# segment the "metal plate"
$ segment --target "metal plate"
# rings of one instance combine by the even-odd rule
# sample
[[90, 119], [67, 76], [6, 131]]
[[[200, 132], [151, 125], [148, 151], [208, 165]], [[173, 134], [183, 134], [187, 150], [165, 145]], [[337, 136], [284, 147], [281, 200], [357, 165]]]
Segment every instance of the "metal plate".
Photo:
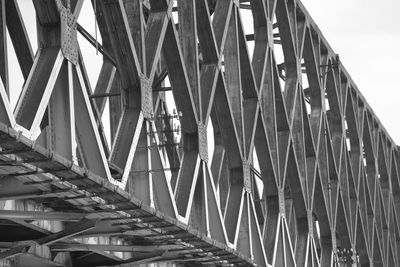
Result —
[[198, 137], [199, 153], [200, 157], [203, 161], [208, 162], [208, 152], [207, 133], [207, 126], [202, 123], [198, 123]]
[[267, 27], [268, 41], [267, 39], [268, 43], [268, 44], [271, 49], [273, 49], [274, 45], [273, 36], [273, 25], [272, 21], [269, 21], [268, 19]]
[[285, 217], [286, 212], [285, 209], [285, 199], [284, 190], [283, 188], [279, 188], [278, 192], [279, 204], [279, 210], [280, 214], [284, 219]]
[[154, 113], [153, 106], [152, 89], [152, 85], [150, 80], [143, 74], [140, 75], [141, 93], [141, 107], [143, 114], [144, 118], [149, 120], [153, 119]]
[[75, 65], [77, 65], [79, 56], [78, 55], [77, 29], [77, 18], [69, 11], [65, 7], [61, 7], [60, 11], [61, 29], [61, 49], [64, 57], [68, 60]]
[[252, 190], [251, 181], [250, 165], [248, 161], [243, 161], [243, 172], [244, 186], [245, 190], [249, 193], [251, 193]]

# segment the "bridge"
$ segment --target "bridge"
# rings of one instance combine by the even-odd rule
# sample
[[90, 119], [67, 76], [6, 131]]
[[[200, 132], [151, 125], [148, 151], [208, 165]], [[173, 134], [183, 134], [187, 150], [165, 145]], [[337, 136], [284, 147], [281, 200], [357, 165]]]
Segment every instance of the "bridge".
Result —
[[[31, 42], [27, 24], [16, 0], [1, 0], [0, 9], [0, 266], [132, 266], [136, 264], [243, 266], [400, 266], [400, 240], [400, 159], [399, 150], [300, 1], [296, 0], [133, 0], [91, 0], [91, 10], [84, 10], [89, 1], [77, 0], [32, 0], [31, 14], [36, 18], [37, 39]], [[83, 43], [89, 44], [102, 60], [100, 73], [94, 83], [90, 70], [98, 66], [84, 56]], [[88, 12], [96, 18], [94, 35], [79, 22]], [[12, 85], [16, 71], [22, 74], [21, 88]], [[17, 68], [9, 68], [11, 60], [18, 62]], [[32, 44], [37, 42], [38, 49], [34, 51]]]

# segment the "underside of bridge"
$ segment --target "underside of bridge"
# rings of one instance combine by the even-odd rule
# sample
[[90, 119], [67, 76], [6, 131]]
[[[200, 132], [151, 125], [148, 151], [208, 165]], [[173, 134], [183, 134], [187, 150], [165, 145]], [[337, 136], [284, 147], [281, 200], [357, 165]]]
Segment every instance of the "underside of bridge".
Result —
[[[136, 264], [165, 264], [237, 266], [400, 266], [400, 180], [400, 152], [301, 3], [297, 0], [38, 0], [30, 1], [0, 0], [0, 266], [132, 266]], [[82, 23], [89, 15], [93, 17], [91, 30]], [[16, 73], [20, 73], [20, 86], [15, 85]], [[97, 68], [100, 74], [94, 77], [91, 71]], [[88, 56], [84, 44], [94, 55]], [[29, 30], [35, 23], [36, 32]]]

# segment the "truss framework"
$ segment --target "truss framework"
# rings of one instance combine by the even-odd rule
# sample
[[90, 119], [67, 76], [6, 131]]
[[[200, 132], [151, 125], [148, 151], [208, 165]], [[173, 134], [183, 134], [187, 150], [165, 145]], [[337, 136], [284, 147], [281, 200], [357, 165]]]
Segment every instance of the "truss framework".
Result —
[[[335, 266], [343, 261], [356, 262], [363, 266], [399, 266], [399, 229], [400, 165], [399, 150], [379, 121], [301, 3], [295, 0], [212, 1], [208, 0], [93, 1], [102, 41], [101, 45], [77, 22], [84, 0], [33, 0], [37, 18], [39, 48], [34, 56], [16, 0], [1, 0], [0, 53], [0, 230], [11, 233], [0, 236], [0, 259], [17, 265], [30, 257], [57, 266], [65, 264], [71, 259], [75, 266], [117, 265], [121, 266], [160, 261], [222, 265], [291, 266]], [[25, 82], [14, 112], [9, 102], [10, 89], [7, 57], [6, 28], [9, 33]], [[91, 88], [82, 54], [77, 37], [78, 31], [103, 54], [103, 64], [95, 89]], [[112, 141], [107, 140], [103, 124], [107, 104]], [[166, 93], [171, 90], [179, 116], [170, 113]], [[244, 26], [250, 19], [253, 23], [253, 34]], [[179, 118], [181, 130], [176, 131], [173, 118]], [[353, 253], [346, 258], [342, 253], [350, 249]], [[211, 154], [208, 148], [209, 142], [215, 146]], [[45, 221], [48, 229], [40, 225], [37, 221]], [[177, 142], [177, 132], [183, 135]], [[171, 86], [165, 86], [167, 77]]]

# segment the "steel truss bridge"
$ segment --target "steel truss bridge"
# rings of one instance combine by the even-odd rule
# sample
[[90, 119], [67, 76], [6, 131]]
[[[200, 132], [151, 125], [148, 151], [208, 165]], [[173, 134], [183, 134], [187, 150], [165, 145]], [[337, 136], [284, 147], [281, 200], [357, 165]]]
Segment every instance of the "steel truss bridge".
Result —
[[[32, 12], [36, 12], [38, 50], [33, 52], [22, 14], [16, 0], [1, 0], [0, 9], [0, 266], [128, 266], [158, 262], [193, 265], [252, 266], [399, 266], [400, 160], [399, 149], [389, 136], [306, 10], [298, 0], [253, 0], [249, 1], [209, 0], [105, 0], [93, 1], [99, 36], [94, 36], [77, 21], [85, 0], [33, 0]], [[78, 38], [84, 37], [104, 59], [96, 84], [90, 83], [87, 71], [94, 63], [84, 59]], [[14, 50], [23, 78], [23, 88], [11, 88], [13, 69], [9, 69], [10, 50]], [[19, 95], [15, 107], [10, 102], [11, 95]]]

